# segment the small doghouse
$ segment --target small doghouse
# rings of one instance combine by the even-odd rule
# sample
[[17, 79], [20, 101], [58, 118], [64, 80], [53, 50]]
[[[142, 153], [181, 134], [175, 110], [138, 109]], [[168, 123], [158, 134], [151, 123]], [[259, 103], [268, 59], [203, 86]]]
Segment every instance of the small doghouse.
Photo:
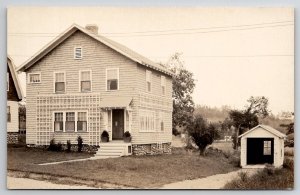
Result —
[[260, 165], [270, 164], [276, 167], [280, 167], [283, 165], [284, 153], [284, 140], [286, 135], [271, 127], [266, 125], [259, 125], [239, 136], [241, 139], [241, 164], [242, 168], [259, 167], [265, 167]]

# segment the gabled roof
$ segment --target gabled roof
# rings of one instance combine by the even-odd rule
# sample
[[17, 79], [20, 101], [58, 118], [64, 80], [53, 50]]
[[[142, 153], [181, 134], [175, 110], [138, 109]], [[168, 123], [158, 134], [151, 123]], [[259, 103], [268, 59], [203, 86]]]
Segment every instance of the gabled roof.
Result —
[[15, 67], [13, 62], [10, 56], [7, 56], [7, 62], [10, 72], [12, 76], [13, 81], [16, 89], [17, 93], [19, 99], [22, 100], [23, 97], [21, 87], [20, 89], [20, 85], [18, 77], [16, 73]]
[[150, 68], [164, 73], [165, 74], [172, 76], [173, 74], [172, 72], [168, 70], [165, 66], [158, 64], [139, 54], [130, 49], [125, 46], [107, 38], [97, 34], [97, 35], [75, 24], [74, 24], [65, 31], [59, 35], [52, 41], [44, 47], [42, 49], [29, 59], [16, 70], [19, 71], [25, 71], [32, 66], [39, 60], [42, 58], [56, 47], [65, 40], [78, 30], [91, 37], [107, 46], [121, 54], [134, 61], [140, 64]]
[[244, 136], [249, 133], [260, 127], [273, 134], [281, 138], [287, 137], [286, 136], [286, 135], [275, 129], [269, 126], [265, 125], [262, 125], [260, 124], [255, 127], [246, 132], [239, 136], [239, 138]]

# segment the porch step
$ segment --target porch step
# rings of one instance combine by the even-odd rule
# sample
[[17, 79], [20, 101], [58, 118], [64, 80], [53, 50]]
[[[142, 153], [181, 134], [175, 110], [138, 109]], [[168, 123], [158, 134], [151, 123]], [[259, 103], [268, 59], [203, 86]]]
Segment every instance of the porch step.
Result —
[[132, 153], [128, 153], [128, 146], [131, 146], [131, 143], [117, 142], [108, 142], [106, 143], [100, 143], [99, 145], [100, 147], [94, 156], [95, 157], [91, 157], [91, 159], [95, 159], [112, 158], [120, 157], [122, 156], [129, 155]]

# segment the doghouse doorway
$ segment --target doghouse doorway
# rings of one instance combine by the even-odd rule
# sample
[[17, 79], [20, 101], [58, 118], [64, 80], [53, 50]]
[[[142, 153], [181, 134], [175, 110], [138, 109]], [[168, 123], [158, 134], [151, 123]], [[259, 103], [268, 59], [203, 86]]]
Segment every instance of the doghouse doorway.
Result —
[[247, 138], [247, 165], [262, 164], [268, 163], [269, 164], [273, 164], [274, 162], [274, 139], [272, 138]]

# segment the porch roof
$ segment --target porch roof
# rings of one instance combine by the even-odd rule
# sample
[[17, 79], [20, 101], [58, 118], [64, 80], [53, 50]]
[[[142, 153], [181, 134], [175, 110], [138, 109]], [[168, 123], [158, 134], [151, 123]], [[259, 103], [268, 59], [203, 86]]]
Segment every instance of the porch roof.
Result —
[[132, 100], [132, 97], [105, 97], [105, 99], [104, 97], [102, 101], [101, 99], [100, 106], [102, 108], [125, 108], [129, 106]]

